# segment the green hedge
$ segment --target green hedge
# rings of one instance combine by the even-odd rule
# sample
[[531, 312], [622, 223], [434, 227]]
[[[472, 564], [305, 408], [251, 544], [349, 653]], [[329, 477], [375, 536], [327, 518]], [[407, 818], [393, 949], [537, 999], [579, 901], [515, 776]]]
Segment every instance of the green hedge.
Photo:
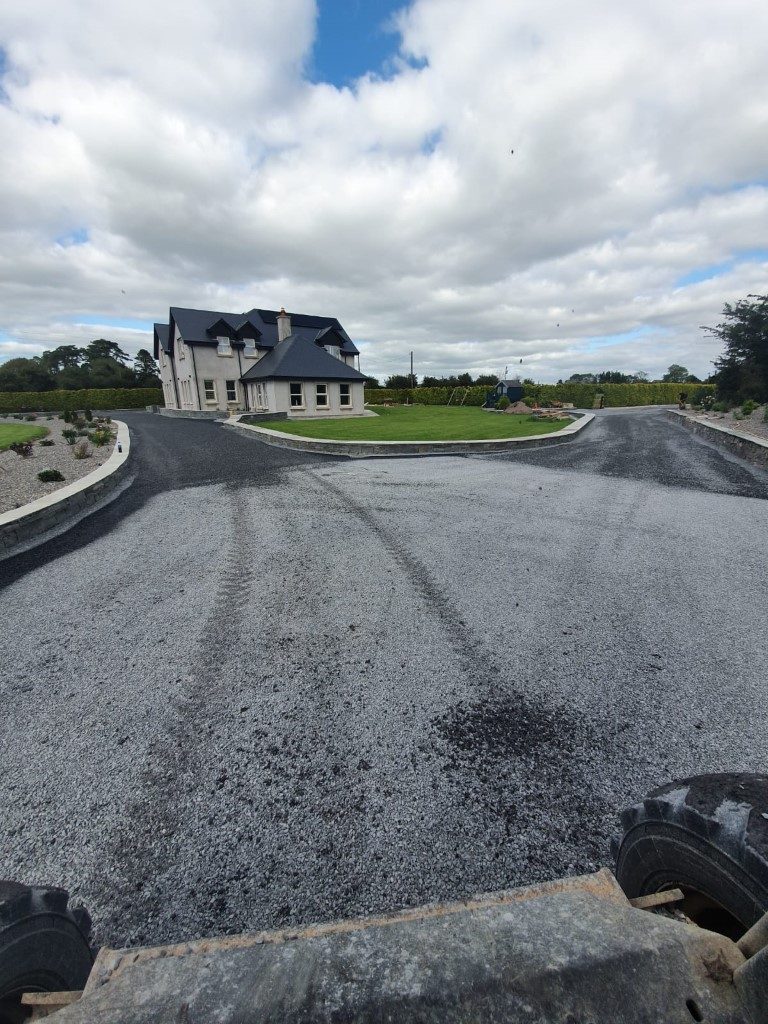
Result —
[[[681, 391], [687, 392], [689, 402], [698, 402], [704, 394], [714, 394], [716, 386], [709, 384], [648, 383], [600, 385], [569, 383], [558, 385], [542, 384], [524, 385], [524, 397], [533, 399], [541, 403], [552, 401], [572, 402], [577, 408], [592, 408], [597, 395], [603, 394], [606, 407], [613, 407], [676, 404]], [[415, 404], [432, 405], [446, 405], [453, 389], [449, 387], [428, 388], [420, 387], [413, 389], [365, 389], [365, 401], [372, 405], [387, 403], [403, 404], [409, 401]], [[490, 388], [474, 386], [468, 389], [463, 406], [483, 406]], [[465, 389], [457, 389], [452, 403], [460, 404]]]
[[148, 405], [165, 405], [161, 388], [143, 388], [141, 389], [108, 389], [54, 390], [42, 392], [0, 392], [0, 413], [15, 412], [56, 412], [66, 409], [94, 409], [105, 410], [142, 408]]

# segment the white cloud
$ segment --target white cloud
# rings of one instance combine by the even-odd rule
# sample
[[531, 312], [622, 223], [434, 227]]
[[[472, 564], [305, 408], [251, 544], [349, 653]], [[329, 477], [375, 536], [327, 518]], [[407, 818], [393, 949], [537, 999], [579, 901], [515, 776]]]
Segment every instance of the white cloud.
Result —
[[[497, 370], [522, 355], [529, 374], [550, 380], [586, 368], [660, 371], [675, 360], [704, 375], [718, 349], [698, 328], [717, 321], [724, 301], [768, 288], [768, 259], [751, 258], [711, 280], [678, 288], [682, 275], [765, 247], [768, 236], [768, 103], [763, 83], [768, 59], [768, 9], [762, 0], [652, 0], [637, 6], [598, 0], [474, 0], [417, 0], [398, 15], [403, 57], [386, 80], [369, 74], [347, 89], [305, 81], [302, 71], [311, 49], [317, 13], [311, 0], [153, 0], [7, 0], [0, 11], [0, 43], [9, 57], [0, 116], [0, 185], [6, 198], [0, 216], [0, 304], [4, 312], [0, 357], [91, 338], [83, 319], [162, 320], [170, 304], [230, 309], [262, 305], [337, 315], [360, 344], [365, 370], [383, 375], [405, 369], [411, 348], [421, 372]], [[110, 336], [132, 351], [146, 344], [134, 331], [110, 329]], [[643, 332], [592, 351], [590, 339], [637, 332]], [[55, 240], [85, 227], [86, 243], [64, 246]]]

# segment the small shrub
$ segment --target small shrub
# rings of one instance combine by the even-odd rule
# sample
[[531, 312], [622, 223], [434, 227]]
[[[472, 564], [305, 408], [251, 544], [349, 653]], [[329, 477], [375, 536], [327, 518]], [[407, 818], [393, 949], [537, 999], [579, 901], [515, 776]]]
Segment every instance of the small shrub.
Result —
[[87, 407], [84, 411], [84, 417], [86, 421], [91, 422], [93, 418], [92, 411], [88, 408]]
[[729, 410], [729, 406], [726, 402], [721, 400], [713, 403], [712, 408], [715, 411], [722, 412], [726, 412]]
[[88, 430], [83, 427], [81, 427], [76, 430], [76, 435], [79, 436], [84, 437], [88, 436]]
[[62, 481], [65, 479], [59, 470], [51, 469], [45, 469], [37, 474], [38, 478], [41, 482], [57, 482]]
[[17, 420], [22, 420], [24, 419], [24, 415], [20, 413], [18, 413], [13, 415], [13, 418]]
[[68, 445], [74, 445], [76, 440], [77, 435], [77, 431], [71, 428], [62, 430], [62, 435], [66, 441]]
[[706, 411], [710, 411], [714, 408], [715, 404], [714, 395], [707, 393], [702, 396], [701, 401], [701, 405]]
[[505, 394], [497, 400], [495, 404], [495, 408], [502, 411], [507, 408], [511, 404], [509, 399]]
[[80, 460], [88, 458], [92, 455], [92, 450], [86, 441], [80, 441], [75, 446], [73, 452], [74, 457]]
[[100, 447], [104, 446], [110, 443], [113, 438], [111, 431], [105, 429], [93, 430], [89, 435], [90, 440], [95, 446]]
[[25, 415], [25, 420], [30, 421], [36, 421], [38, 417], [37, 416], [37, 415], [33, 413]]
[[19, 441], [11, 444], [9, 448], [22, 458], [28, 458], [32, 456], [32, 442], [27, 441], [25, 442]]
[[66, 407], [60, 417], [66, 422], [72, 422], [72, 411]]
[[80, 430], [85, 429], [87, 421], [82, 417], [76, 416], [73, 422], [75, 427]]
[[758, 407], [758, 403], [751, 399], [747, 399], [741, 406], [741, 411], [745, 417], [749, 417], [754, 411]]
[[39, 441], [39, 445], [44, 446], [53, 446], [55, 443], [51, 438], [45, 438]]
[[744, 419], [744, 415], [741, 409], [737, 408], [733, 410], [733, 416], [735, 420], [739, 421]]

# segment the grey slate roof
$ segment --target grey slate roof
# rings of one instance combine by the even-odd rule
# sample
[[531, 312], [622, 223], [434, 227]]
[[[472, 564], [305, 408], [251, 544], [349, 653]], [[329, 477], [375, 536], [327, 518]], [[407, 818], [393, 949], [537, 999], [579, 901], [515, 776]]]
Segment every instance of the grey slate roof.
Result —
[[[172, 340], [174, 332], [170, 331], [170, 323], [178, 326], [182, 337], [187, 344], [215, 345], [217, 340], [206, 332], [220, 320], [231, 327], [233, 334], [249, 322], [258, 333], [257, 347], [270, 349], [278, 342], [277, 321], [278, 311], [254, 308], [244, 313], [229, 313], [216, 311], [189, 309], [181, 307], [171, 307], [167, 329]], [[358, 354], [358, 350], [336, 318], [290, 313], [292, 333], [314, 341], [320, 334], [332, 329], [338, 334], [341, 342], [341, 351], [345, 354]], [[244, 343], [235, 339], [232, 344], [238, 346]]]
[[331, 355], [309, 338], [297, 333], [292, 333], [289, 337], [279, 343], [256, 363], [241, 377], [242, 381], [273, 379], [335, 381], [365, 381], [365, 375]]
[[154, 324], [154, 357], [157, 361], [159, 357], [159, 348], [162, 347], [165, 352], [169, 353], [169, 324]]

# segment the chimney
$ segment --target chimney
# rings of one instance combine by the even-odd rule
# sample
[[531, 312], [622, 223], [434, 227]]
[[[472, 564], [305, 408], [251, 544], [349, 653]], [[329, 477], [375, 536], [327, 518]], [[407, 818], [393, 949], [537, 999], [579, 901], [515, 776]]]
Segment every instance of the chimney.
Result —
[[280, 313], [277, 317], [278, 339], [278, 343], [291, 335], [291, 323], [289, 315], [285, 311], [285, 309], [281, 307]]

